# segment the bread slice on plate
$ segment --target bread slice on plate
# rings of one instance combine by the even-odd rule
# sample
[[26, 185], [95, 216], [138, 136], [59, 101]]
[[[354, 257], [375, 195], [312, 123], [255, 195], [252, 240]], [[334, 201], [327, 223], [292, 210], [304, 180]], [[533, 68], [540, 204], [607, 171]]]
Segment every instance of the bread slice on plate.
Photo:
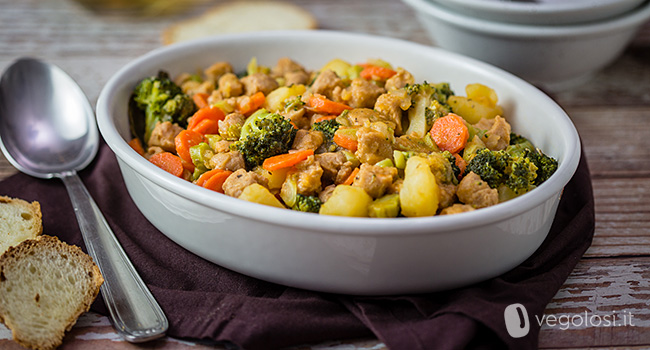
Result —
[[57, 237], [43, 235], [35, 239], [26, 240], [14, 247], [9, 248], [0, 258], [0, 319], [12, 332], [14, 340], [23, 346], [33, 349], [47, 350], [56, 348], [62, 343], [65, 332], [71, 329], [80, 315], [88, 311], [99, 292], [103, 279], [98, 268], [91, 258], [78, 247], [61, 242]]
[[36, 201], [30, 203], [21, 199], [6, 197], [8, 196], [0, 196], [0, 255], [11, 246], [14, 246], [27, 239], [35, 238], [42, 233], [42, 216], [40, 204]]
[[165, 45], [209, 36], [227, 33], [272, 30], [304, 30], [317, 28], [317, 21], [313, 15], [300, 7], [290, 3], [278, 1], [236, 1], [219, 5], [207, 11], [202, 15], [175, 24], [165, 29], [162, 34], [162, 41]]

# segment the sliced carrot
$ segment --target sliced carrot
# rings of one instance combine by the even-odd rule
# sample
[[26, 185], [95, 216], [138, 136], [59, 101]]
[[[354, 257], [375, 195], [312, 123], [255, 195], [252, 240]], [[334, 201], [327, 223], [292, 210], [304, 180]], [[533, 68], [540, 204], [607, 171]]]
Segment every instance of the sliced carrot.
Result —
[[316, 94], [309, 97], [308, 104], [314, 111], [318, 113], [338, 115], [342, 113], [345, 110], [351, 109], [351, 107], [344, 104], [327, 99], [325, 96]]
[[218, 133], [218, 121], [225, 119], [225, 115], [223, 111], [219, 108], [215, 106], [210, 106], [202, 108], [195, 112], [193, 116], [188, 119], [188, 125], [187, 130], [195, 131], [203, 135], [208, 134], [214, 134]]
[[173, 175], [178, 177], [182, 177], [184, 169], [181, 158], [169, 152], [161, 152], [150, 157], [149, 161], [157, 166], [162, 169]]
[[203, 185], [207, 180], [208, 179], [215, 174], [220, 171], [224, 171], [221, 169], [211, 169], [213, 170], [209, 170], [201, 174], [195, 183], [197, 185], [202, 187]]
[[361, 77], [367, 80], [386, 80], [391, 77], [397, 73], [396, 71], [389, 68], [379, 66], [371, 65], [365, 65], [364, 69], [360, 73]]
[[339, 128], [335, 133], [333, 137], [333, 141], [338, 145], [351, 151], [355, 152], [358, 147], [358, 142], [353, 135], [345, 131], [349, 129], [343, 128]]
[[192, 172], [194, 171], [194, 166], [191, 159], [190, 150], [191, 147], [203, 142], [203, 135], [195, 131], [189, 130], [182, 130], [175, 138], [175, 145], [177, 154], [181, 158], [182, 162], [184, 168]]
[[338, 115], [324, 115], [314, 120], [314, 123], [317, 123], [322, 121], [334, 119], [338, 117]]
[[223, 186], [223, 185], [228, 177], [233, 173], [229, 171], [223, 171], [210, 177], [203, 185], [203, 187], [217, 192], [224, 193]]
[[306, 159], [315, 153], [312, 149], [307, 149], [305, 150], [301, 150], [291, 153], [287, 153], [274, 156], [268, 158], [264, 160], [263, 164], [263, 168], [268, 171], [274, 171], [276, 170], [290, 167]]
[[214, 134], [218, 133], [218, 121], [213, 120], [209, 119], [205, 119], [200, 121], [194, 126], [190, 129], [204, 135], [209, 134]]
[[466, 170], [467, 163], [462, 156], [461, 157], [458, 153], [454, 153], [453, 155], [456, 159], [455, 164], [459, 167], [461, 177], [465, 172], [465, 168]]
[[356, 177], [360, 170], [360, 168], [356, 167], [358, 168], [355, 168], [342, 184], [345, 185], [352, 185]]
[[232, 171], [225, 170], [219, 169], [212, 169], [200, 175], [197, 180], [196, 184], [202, 187], [218, 192], [223, 193], [223, 184], [228, 177], [232, 174]]
[[469, 136], [469, 132], [463, 118], [453, 113], [450, 113], [445, 116], [437, 119], [434, 123], [430, 131], [431, 136], [438, 147], [439, 148], [444, 151], [446, 150], [452, 153], [457, 153], [464, 149], [466, 145]]
[[264, 103], [266, 98], [261, 91], [252, 95], [248, 98], [243, 98], [239, 105], [238, 109], [240, 113], [246, 116], [250, 115], [261, 107]]
[[144, 156], [145, 151], [139, 138], [132, 138], [128, 143], [131, 147], [133, 149], [139, 154], [142, 156]]
[[208, 100], [209, 96], [207, 93], [195, 93], [192, 97], [193, 101], [195, 104], [199, 109], [204, 108], [209, 106]]

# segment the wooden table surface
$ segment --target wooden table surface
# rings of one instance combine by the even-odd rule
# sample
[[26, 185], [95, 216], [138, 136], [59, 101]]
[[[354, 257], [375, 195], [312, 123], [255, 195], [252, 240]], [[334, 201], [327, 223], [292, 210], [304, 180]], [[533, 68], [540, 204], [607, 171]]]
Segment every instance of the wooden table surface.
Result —
[[[590, 316], [627, 318], [627, 325], [573, 325], [566, 327], [543, 325], [538, 346], [545, 349], [600, 347], [622, 349], [650, 347], [650, 65], [650, 24], [647, 24], [620, 58], [585, 84], [568, 91], [551, 95], [569, 114], [581, 135], [591, 171], [596, 207], [596, 231], [592, 245], [546, 310], [546, 316], [559, 317], [566, 315], [585, 314]], [[160, 33], [165, 27], [181, 19], [200, 13], [216, 1], [203, 0], [187, 11], [166, 16], [146, 17], [116, 12], [94, 13], [73, 0], [0, 0], [0, 72], [16, 58], [26, 56], [42, 58], [60, 66], [79, 82], [93, 104], [104, 84], [113, 73], [135, 57], [161, 46]], [[430, 40], [408, 6], [397, 0], [318, 1], [292, 0], [316, 16], [320, 28], [369, 33], [400, 38], [431, 45]], [[131, 349], [139, 347], [120, 340], [105, 316], [89, 313], [80, 318], [79, 322], [66, 337], [63, 348], [87, 348]], [[305, 346], [300, 348], [337, 349], [385, 349], [382, 343], [372, 339]], [[146, 347], [202, 349], [214, 346], [171, 339], [166, 339]], [[7, 329], [0, 325], [0, 349], [18, 349]], [[15, 173], [15, 169], [0, 154], [0, 179]]]

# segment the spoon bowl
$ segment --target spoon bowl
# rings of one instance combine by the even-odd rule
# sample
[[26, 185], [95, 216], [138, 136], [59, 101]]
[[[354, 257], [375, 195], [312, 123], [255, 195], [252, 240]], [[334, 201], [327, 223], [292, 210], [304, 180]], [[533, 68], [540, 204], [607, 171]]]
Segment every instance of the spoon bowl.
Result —
[[36, 59], [24, 58], [15, 62], [6, 72], [0, 81], [0, 114], [0, 137], [2, 148], [8, 159], [17, 169], [29, 175], [41, 178], [51, 178], [71, 170], [79, 171], [87, 166], [93, 159], [97, 152], [99, 138], [92, 107], [80, 87], [64, 72], [58, 67], [44, 64]]
[[0, 80], [0, 145], [7, 159], [19, 170], [31, 176], [42, 178], [60, 178], [68, 191], [86, 248], [99, 268], [104, 280], [101, 291], [115, 328], [129, 342], [142, 342], [159, 338], [167, 332], [168, 322], [162, 310], [140, 277], [116, 238], [97, 205], [76, 173], [87, 166], [97, 153], [99, 137], [93, 109], [80, 87], [60, 68], [32, 58], [24, 58], [16, 61], [7, 69]]

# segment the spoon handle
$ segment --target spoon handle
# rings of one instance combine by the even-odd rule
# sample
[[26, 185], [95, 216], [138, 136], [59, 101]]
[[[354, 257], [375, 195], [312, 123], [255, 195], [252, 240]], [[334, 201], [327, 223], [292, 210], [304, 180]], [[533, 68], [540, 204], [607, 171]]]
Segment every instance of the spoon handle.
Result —
[[144, 342], [164, 336], [168, 326], [168, 322], [162, 310], [138, 274], [114, 235], [101, 212], [75, 171], [63, 173], [59, 176], [65, 185], [72, 203], [88, 253], [94, 260], [98, 266], [105, 280], [101, 287], [102, 295], [116, 329], [128, 342]]

